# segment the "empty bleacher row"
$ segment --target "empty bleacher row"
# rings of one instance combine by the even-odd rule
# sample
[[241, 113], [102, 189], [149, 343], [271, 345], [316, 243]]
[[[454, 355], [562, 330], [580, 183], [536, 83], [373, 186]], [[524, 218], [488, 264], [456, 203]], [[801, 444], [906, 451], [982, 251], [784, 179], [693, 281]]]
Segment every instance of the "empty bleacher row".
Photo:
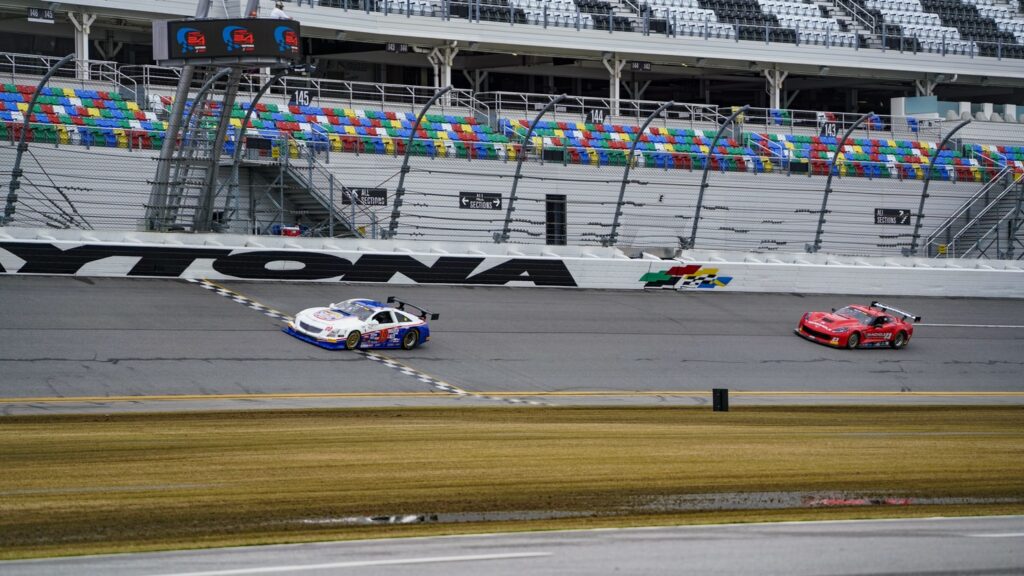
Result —
[[[641, 134], [637, 126], [580, 122], [540, 121], [527, 149], [542, 160], [570, 164], [623, 166], [630, 161], [629, 151], [635, 143], [634, 165], [665, 169], [702, 169], [708, 162], [712, 170], [757, 173], [786, 172], [826, 175], [839, 143], [835, 137], [749, 131], [723, 139], [712, 149], [713, 131], [687, 128], [653, 127]], [[247, 135], [281, 143], [292, 156], [304, 145], [346, 153], [426, 156], [512, 161], [521, 153], [529, 122], [525, 119], [500, 119], [494, 127], [472, 117], [429, 113], [419, 128], [415, 127], [415, 114], [404, 112], [258, 103], [251, 116]], [[26, 139], [33, 142], [126, 148], [160, 149], [167, 123], [114, 93], [62, 88], [47, 88], [29, 118], [31, 127]], [[836, 175], [875, 178], [921, 179], [937, 144], [923, 141], [855, 138], [846, 144], [836, 162]], [[940, 151], [932, 179], [960, 181], [987, 181], [1005, 166], [1024, 174], [1024, 147], [969, 143], [962, 148]], [[6, 84], [0, 94], [0, 140], [18, 139], [34, 87]], [[248, 109], [248, 103], [231, 109], [231, 147]], [[773, 124], [786, 127], [787, 111], [771, 110]], [[867, 122], [876, 132], [885, 126], [878, 116]], [[836, 116], [822, 113], [821, 122], [836, 122]]]
[[[859, 36], [850, 26], [840, 9], [797, 0], [642, 0], [635, 2], [618, 2], [606, 0], [471, 0], [448, 2], [435, 0], [320, 0], [320, 4], [326, 6], [460, 18], [533, 24], [548, 27], [565, 27], [722, 38], [859, 47], [872, 45], [867, 36]], [[991, 0], [851, 0], [876, 17], [878, 25], [871, 31], [886, 47], [908, 51], [1018, 58], [1024, 58], [1024, 19], [1014, 7], [995, 3]]]
[[[904, 50], [1019, 58], [1024, 57], [1024, 49], [1014, 31], [1019, 31], [1024, 37], [1024, 21], [1016, 18], [1014, 12], [1007, 7], [994, 5], [990, 2], [979, 5], [979, 0], [853, 0], [873, 15], [881, 23], [878, 30], [888, 47]], [[997, 14], [1001, 21], [994, 19]]]

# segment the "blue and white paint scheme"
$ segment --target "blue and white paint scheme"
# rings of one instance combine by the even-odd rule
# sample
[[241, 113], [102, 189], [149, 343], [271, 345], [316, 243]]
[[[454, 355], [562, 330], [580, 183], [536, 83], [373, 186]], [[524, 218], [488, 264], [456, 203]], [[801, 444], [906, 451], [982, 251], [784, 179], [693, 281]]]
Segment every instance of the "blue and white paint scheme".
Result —
[[[437, 319], [439, 315], [390, 296], [386, 303], [368, 299], [353, 299], [331, 304], [327, 307], [316, 307], [300, 311], [283, 331], [295, 337], [326, 349], [385, 349], [394, 348], [411, 349], [430, 340], [429, 319]], [[415, 309], [419, 314], [410, 313], [407, 308]]]

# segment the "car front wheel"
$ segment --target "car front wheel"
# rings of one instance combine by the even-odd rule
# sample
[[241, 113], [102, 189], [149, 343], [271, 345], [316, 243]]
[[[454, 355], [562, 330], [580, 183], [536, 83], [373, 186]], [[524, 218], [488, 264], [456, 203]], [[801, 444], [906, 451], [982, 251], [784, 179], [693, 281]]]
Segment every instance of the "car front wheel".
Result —
[[900, 349], [904, 348], [907, 343], [907, 335], [904, 331], [899, 331], [896, 335], [892, 343], [892, 348], [896, 349]]
[[853, 349], [858, 347], [860, 340], [860, 333], [855, 332], [849, 336], [847, 342], [847, 349]]
[[405, 333], [402, 339], [402, 348], [406, 350], [412, 349], [418, 344], [419, 338], [419, 333], [417, 329], [412, 329]]
[[355, 349], [359, 347], [361, 340], [361, 334], [358, 330], [354, 330], [347, 335], [346, 341], [346, 345], [347, 349]]

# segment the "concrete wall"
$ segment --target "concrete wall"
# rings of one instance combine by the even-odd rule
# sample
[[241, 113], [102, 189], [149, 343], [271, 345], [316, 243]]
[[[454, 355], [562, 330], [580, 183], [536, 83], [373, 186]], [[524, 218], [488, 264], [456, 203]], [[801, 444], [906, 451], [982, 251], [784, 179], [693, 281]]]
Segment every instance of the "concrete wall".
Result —
[[9, 227], [0, 228], [0, 274], [36, 274], [116, 277], [148, 277], [225, 280], [236, 279], [304, 281], [529, 286], [568, 288], [706, 290], [721, 292], [783, 292], [853, 294], [869, 296], [904, 295], [1024, 298], [1024, 265], [1018, 262], [940, 261], [917, 259], [843, 259], [822, 255], [774, 255], [765, 257], [723, 252], [685, 252], [680, 259], [664, 260], [652, 257], [630, 259], [616, 249], [393, 241], [341, 240], [248, 236], [60, 231]]

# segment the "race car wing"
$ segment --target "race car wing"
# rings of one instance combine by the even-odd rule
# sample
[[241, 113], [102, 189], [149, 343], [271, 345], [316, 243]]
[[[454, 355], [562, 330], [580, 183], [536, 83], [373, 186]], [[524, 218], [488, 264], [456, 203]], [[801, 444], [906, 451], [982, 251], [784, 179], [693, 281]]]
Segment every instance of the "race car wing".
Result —
[[871, 307], [887, 311], [900, 316], [907, 320], [912, 320], [915, 322], [921, 322], [921, 317], [912, 314], [881, 303], [876, 301], [872, 301]]
[[394, 304], [397, 309], [405, 311], [407, 307], [415, 309], [418, 313], [417, 316], [424, 320], [430, 319], [431, 320], [436, 320], [440, 317], [438, 313], [433, 313], [424, 308], [399, 299], [393, 296], [389, 296], [387, 299], [387, 304]]

